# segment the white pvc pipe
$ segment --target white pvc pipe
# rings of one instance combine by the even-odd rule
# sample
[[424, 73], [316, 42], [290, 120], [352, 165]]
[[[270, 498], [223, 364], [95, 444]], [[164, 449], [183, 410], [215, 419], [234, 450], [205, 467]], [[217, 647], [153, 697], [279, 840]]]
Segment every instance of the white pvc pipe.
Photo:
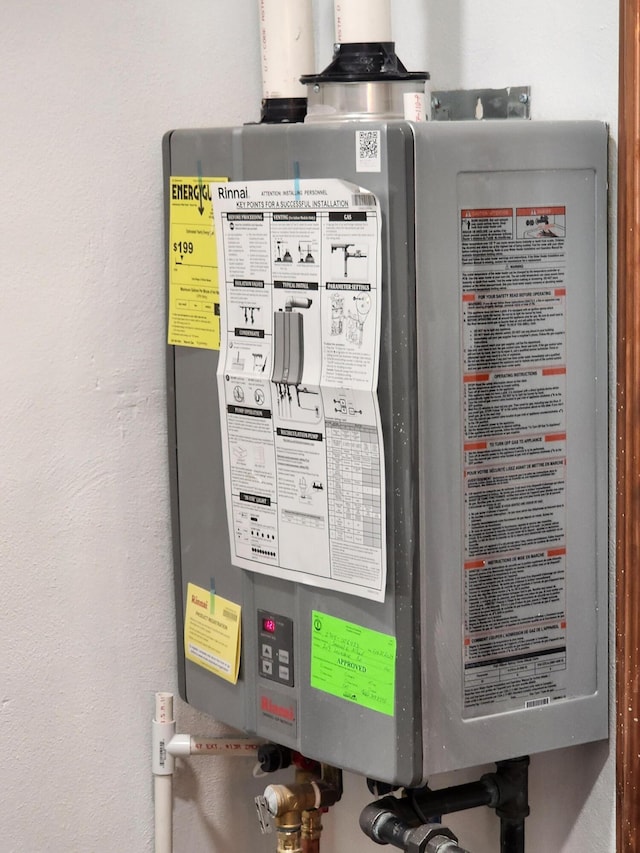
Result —
[[173, 714], [173, 693], [155, 693], [155, 714], [152, 723], [152, 770], [154, 777], [154, 823], [155, 853], [172, 853], [173, 818], [173, 775], [175, 764], [175, 756], [204, 755], [223, 755], [231, 757], [255, 757], [258, 747], [264, 741], [254, 738], [208, 738], [196, 737], [186, 734], [176, 734], [176, 725]]
[[172, 777], [175, 761], [167, 747], [175, 734], [175, 722], [173, 718], [173, 695], [169, 693], [156, 693], [155, 714], [152, 724], [152, 771], [154, 775], [154, 823], [155, 853], [172, 853], [172, 830], [173, 794]]
[[375, 42], [393, 42], [391, 27], [390, 0], [334, 0], [334, 9], [336, 42], [341, 44]]
[[224, 755], [230, 757], [255, 757], [258, 749], [265, 740], [258, 738], [201, 737], [178, 733], [174, 735], [167, 746], [167, 751], [173, 756], [187, 757], [193, 755]]
[[234, 740], [229, 738], [205, 738], [191, 737], [190, 741], [190, 755], [224, 755], [230, 757], [256, 757], [257, 752], [259, 745], [264, 742], [259, 739], [238, 739]]
[[173, 775], [160, 776], [156, 775], [154, 779], [154, 825], [155, 853], [172, 853], [173, 848], [172, 841], [173, 830], [172, 821], [173, 797]]
[[155, 720], [159, 723], [164, 723], [173, 722], [173, 694], [166, 692], [157, 692], [155, 699]]
[[311, 0], [259, 0], [260, 33], [262, 68], [263, 98], [307, 98], [307, 88], [298, 81], [301, 75], [315, 73], [315, 63], [312, 8]]

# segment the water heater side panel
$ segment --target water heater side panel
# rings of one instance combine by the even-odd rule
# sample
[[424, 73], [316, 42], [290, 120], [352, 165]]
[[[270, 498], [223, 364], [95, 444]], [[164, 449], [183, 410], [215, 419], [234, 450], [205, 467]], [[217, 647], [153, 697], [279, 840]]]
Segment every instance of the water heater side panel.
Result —
[[607, 577], [606, 128], [600, 123], [435, 123], [416, 128], [417, 274], [422, 558], [423, 624], [430, 629], [423, 660], [425, 771], [436, 772], [599, 739], [607, 736]]

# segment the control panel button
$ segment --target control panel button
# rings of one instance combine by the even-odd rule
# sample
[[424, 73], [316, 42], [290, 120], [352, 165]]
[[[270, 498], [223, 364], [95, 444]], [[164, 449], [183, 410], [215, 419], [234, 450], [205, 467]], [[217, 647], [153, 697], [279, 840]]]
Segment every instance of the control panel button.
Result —
[[279, 678], [283, 681], [289, 681], [289, 667], [280, 665], [278, 671]]
[[262, 657], [272, 659], [273, 655], [273, 651], [271, 646], [263, 643], [262, 646]]
[[273, 671], [273, 665], [271, 660], [262, 660], [262, 670], [264, 674], [268, 675], [272, 675]]
[[288, 665], [290, 661], [289, 652], [283, 648], [278, 651], [278, 656], [280, 663]]

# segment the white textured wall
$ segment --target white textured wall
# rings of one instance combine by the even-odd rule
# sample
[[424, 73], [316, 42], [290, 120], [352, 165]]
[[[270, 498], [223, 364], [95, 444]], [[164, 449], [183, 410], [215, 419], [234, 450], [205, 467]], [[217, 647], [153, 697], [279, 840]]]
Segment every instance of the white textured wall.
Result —
[[[0, 474], [0, 777], [0, 849], [9, 853], [136, 853], [152, 850], [152, 802], [148, 747], [154, 690], [176, 689], [165, 440], [161, 136], [171, 127], [238, 123], [258, 117], [260, 92], [256, 0], [110, 0], [99, 5], [87, 0], [4, 0], [0, 33], [0, 162], [3, 166], [0, 217]], [[502, 0], [396, 0], [394, 22], [398, 52], [409, 68], [430, 68], [436, 88], [532, 84], [536, 118], [597, 117], [616, 124], [617, 0], [570, 0], [544, 5]], [[610, 746], [601, 744], [534, 758], [527, 853], [605, 853], [613, 850], [614, 763]], [[263, 786], [248, 777], [245, 763], [181, 767], [176, 805], [176, 853], [273, 851], [273, 840], [257, 836], [251, 796]], [[360, 807], [369, 799], [361, 780], [348, 776], [345, 802], [327, 818], [324, 851], [375, 850], [356, 826]], [[497, 852], [497, 820], [487, 810], [452, 821], [473, 853]], [[332, 16], [330, 0], [315, 0], [323, 41], [319, 63], [328, 61]], [[178, 702], [179, 728], [204, 733], [220, 728]]]

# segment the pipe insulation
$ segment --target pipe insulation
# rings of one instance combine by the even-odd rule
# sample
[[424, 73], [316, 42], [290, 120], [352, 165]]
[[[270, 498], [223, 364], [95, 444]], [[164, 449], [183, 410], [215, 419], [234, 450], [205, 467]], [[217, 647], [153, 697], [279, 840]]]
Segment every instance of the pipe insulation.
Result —
[[335, 0], [334, 5], [335, 26], [336, 42], [340, 44], [381, 42], [385, 43], [392, 42], [390, 4], [390, 0]]
[[315, 69], [315, 61], [312, 5], [311, 0], [259, 0], [260, 34], [263, 99], [288, 98], [306, 98], [307, 94], [306, 86], [300, 83], [300, 75], [313, 73]]

